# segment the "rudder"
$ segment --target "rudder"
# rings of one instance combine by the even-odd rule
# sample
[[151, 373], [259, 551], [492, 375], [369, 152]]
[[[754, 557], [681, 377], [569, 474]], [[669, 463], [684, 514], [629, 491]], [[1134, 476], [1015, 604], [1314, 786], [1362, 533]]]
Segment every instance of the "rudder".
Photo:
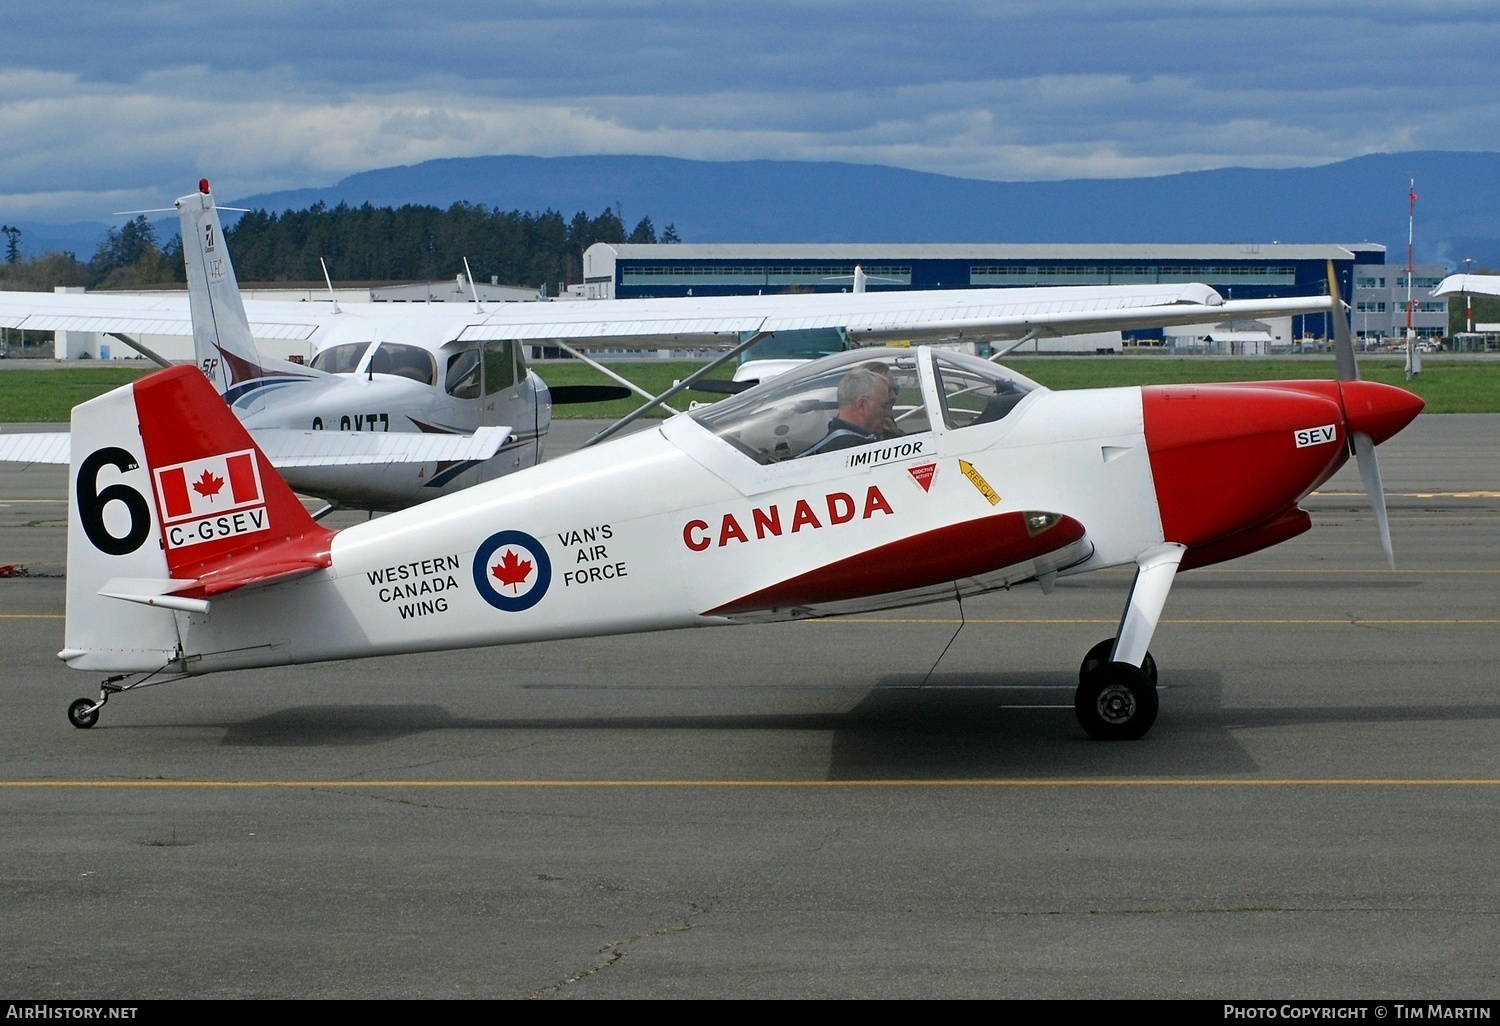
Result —
[[65, 650], [60, 654], [72, 667], [121, 671], [157, 670], [182, 658], [179, 615], [207, 613], [212, 596], [308, 574], [329, 565], [332, 532], [316, 524], [236, 418], [196, 368], [180, 367], [158, 372], [74, 409], [69, 501], [68, 596]]

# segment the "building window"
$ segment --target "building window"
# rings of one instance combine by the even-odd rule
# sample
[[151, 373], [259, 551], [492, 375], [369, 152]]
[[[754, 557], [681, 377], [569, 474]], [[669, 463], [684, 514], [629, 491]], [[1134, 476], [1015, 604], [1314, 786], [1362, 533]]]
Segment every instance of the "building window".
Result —
[[1035, 285], [1128, 284], [1175, 284], [1201, 282], [1219, 285], [1287, 285], [1295, 283], [1295, 268], [1288, 266], [1264, 265], [971, 265], [970, 284], [1021, 286]]

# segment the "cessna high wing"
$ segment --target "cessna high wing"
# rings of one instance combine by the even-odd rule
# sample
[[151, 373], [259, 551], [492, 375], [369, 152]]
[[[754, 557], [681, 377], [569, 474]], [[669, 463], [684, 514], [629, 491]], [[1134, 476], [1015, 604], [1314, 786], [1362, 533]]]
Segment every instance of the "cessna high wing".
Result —
[[67, 711], [74, 726], [93, 727], [107, 698], [145, 685], [224, 670], [565, 638], [806, 618], [882, 609], [1017, 587], [1016, 601], [1042, 601], [1059, 578], [1117, 565], [1137, 568], [1117, 633], [1084, 654], [1074, 706], [1083, 729], [1099, 739], [1139, 738], [1157, 717], [1156, 663], [1147, 650], [1176, 574], [1276, 545], [1311, 528], [1299, 500], [1356, 454], [1388, 552], [1389, 536], [1374, 449], [1418, 414], [1423, 401], [1396, 387], [1359, 381], [1346, 319], [1338, 315], [1339, 379], [1050, 391], [990, 361], [929, 347], [873, 348], [832, 355], [647, 430], [564, 456], [431, 502], [335, 532], [316, 524], [196, 368], [166, 369], [74, 409], [64, 661], [75, 669], [107, 673], [98, 699], [78, 698]]
[[[0, 292], [0, 325], [30, 330], [69, 330], [111, 333], [130, 344], [132, 334], [192, 335], [199, 367], [243, 421], [263, 453], [295, 489], [353, 508], [397, 509], [538, 463], [553, 403], [576, 398], [549, 388], [525, 365], [524, 345], [597, 346], [720, 346], [728, 357], [782, 332], [838, 329], [856, 346], [892, 340], [961, 339], [1020, 342], [1036, 337], [1327, 311], [1327, 297], [1227, 301], [1202, 284], [895, 292], [723, 298], [514, 303], [479, 309], [477, 304], [351, 304], [242, 301], [207, 182], [178, 201], [190, 287], [188, 298]], [[67, 437], [0, 434], [0, 459], [29, 462], [67, 462]], [[304, 340], [316, 350], [309, 367], [262, 359], [251, 338]]]
[[1439, 297], [1468, 294], [1475, 295], [1500, 296], [1500, 276], [1481, 274], [1457, 274], [1445, 277], [1433, 291], [1432, 296]]

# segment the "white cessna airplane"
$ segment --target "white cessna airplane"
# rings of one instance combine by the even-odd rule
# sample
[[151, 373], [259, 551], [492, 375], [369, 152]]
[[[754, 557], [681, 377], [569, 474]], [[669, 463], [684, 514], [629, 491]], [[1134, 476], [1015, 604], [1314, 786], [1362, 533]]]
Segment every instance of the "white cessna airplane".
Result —
[[[525, 365], [523, 345], [723, 346], [728, 351], [704, 371], [779, 333], [840, 329], [852, 344], [931, 339], [1011, 340], [1327, 310], [1327, 297], [1228, 301], [1202, 284], [961, 290], [508, 304], [499, 307], [313, 303], [242, 301], [206, 179], [196, 192], [178, 200], [189, 283], [187, 298], [0, 292], [0, 325], [29, 330], [69, 330], [111, 333], [132, 344], [125, 332], [193, 335], [198, 365], [243, 422], [262, 451], [295, 489], [350, 508], [399, 509], [539, 462], [553, 402], [575, 398], [550, 389]], [[68, 436], [0, 435], [0, 461], [68, 462]], [[307, 340], [316, 350], [309, 367], [262, 359], [251, 337]]]

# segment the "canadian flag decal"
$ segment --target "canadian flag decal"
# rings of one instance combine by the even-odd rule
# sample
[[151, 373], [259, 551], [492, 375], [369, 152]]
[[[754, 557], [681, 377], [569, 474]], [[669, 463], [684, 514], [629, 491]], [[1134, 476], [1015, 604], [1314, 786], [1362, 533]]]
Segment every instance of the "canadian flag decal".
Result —
[[264, 505], [256, 451], [252, 449], [229, 454], [204, 458], [155, 470], [157, 492], [165, 524]]

